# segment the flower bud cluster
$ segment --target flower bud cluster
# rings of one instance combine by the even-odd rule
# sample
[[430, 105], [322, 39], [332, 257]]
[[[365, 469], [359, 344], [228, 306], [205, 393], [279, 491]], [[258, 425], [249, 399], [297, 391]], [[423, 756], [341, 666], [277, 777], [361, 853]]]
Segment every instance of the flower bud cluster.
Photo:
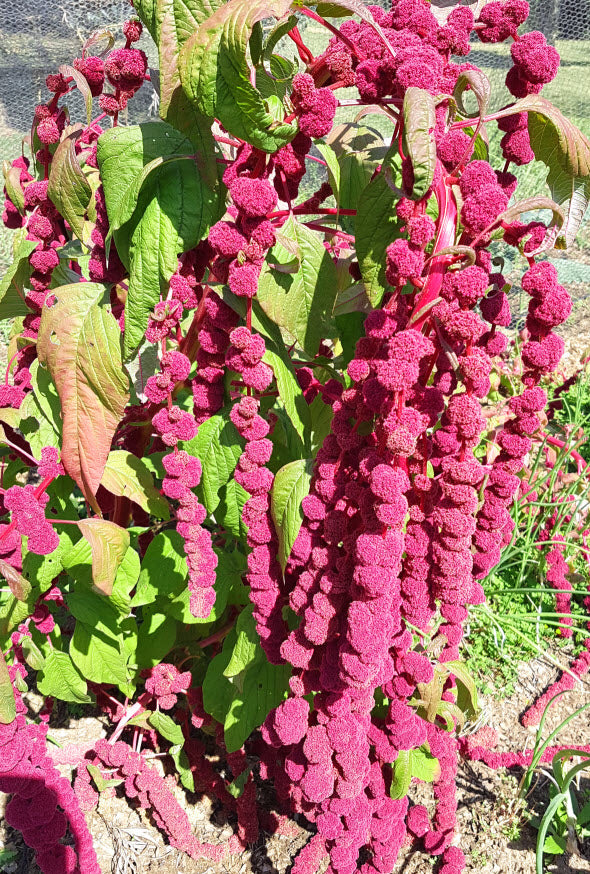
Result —
[[173, 452], [164, 456], [162, 462], [166, 473], [161, 488], [168, 499], [178, 503], [175, 513], [177, 521], [177, 530], [182, 537], [187, 558], [191, 613], [203, 619], [209, 615], [215, 601], [215, 569], [217, 565], [217, 556], [213, 550], [210, 532], [201, 526], [206, 517], [206, 511], [192, 490], [199, 484], [202, 472], [200, 461], [177, 447], [178, 442], [191, 440], [197, 433], [197, 424], [193, 415], [173, 404], [172, 397], [176, 385], [188, 378], [191, 365], [187, 356], [175, 349], [162, 353], [160, 372], [146, 380], [145, 392], [148, 398], [154, 404], [167, 403], [152, 417], [152, 424], [165, 446], [174, 448]]
[[248, 527], [247, 541], [249, 548], [247, 581], [250, 587], [249, 597], [254, 607], [253, 615], [261, 642], [269, 660], [275, 664], [284, 661], [278, 649], [286, 631], [281, 611], [285, 603], [282, 582], [282, 572], [278, 560], [278, 541], [270, 511], [270, 493], [274, 480], [274, 475], [267, 465], [271, 457], [273, 446], [267, 435], [270, 429], [269, 425], [259, 414], [259, 401], [252, 396], [242, 396], [230, 411], [230, 419], [247, 444], [238, 462], [234, 475], [235, 480], [250, 496], [242, 509], [242, 520]]
[[[82, 869], [92, 874], [100, 874], [91, 836], [83, 814], [69, 781], [58, 772], [48, 754], [46, 744], [46, 728], [44, 724], [26, 724], [26, 708], [15, 688], [17, 716], [10, 724], [0, 724], [0, 790], [12, 796], [6, 807], [5, 818], [7, 824], [21, 832], [25, 843], [35, 851], [35, 862], [44, 874], [73, 874]], [[74, 839], [75, 847], [61, 842], [68, 830]], [[11, 669], [12, 681], [16, 670], [23, 674], [23, 666]]]
[[199, 842], [193, 833], [193, 829], [186, 813], [161, 775], [140, 753], [133, 751], [124, 741], [117, 741], [112, 744], [105, 740], [99, 740], [95, 746], [95, 753], [104, 766], [121, 774], [125, 781], [125, 791], [128, 798], [136, 800], [142, 808], [150, 810], [157, 826], [166, 834], [171, 845], [186, 853], [193, 859], [206, 858], [220, 863], [228, 849], [222, 844], [209, 844]]

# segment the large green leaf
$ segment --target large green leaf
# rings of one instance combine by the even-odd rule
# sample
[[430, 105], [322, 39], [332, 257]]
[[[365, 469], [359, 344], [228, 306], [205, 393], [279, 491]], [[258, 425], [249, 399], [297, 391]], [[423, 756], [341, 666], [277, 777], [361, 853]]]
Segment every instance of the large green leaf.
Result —
[[3, 274], [0, 284], [0, 320], [27, 315], [30, 311], [24, 299], [25, 291], [31, 272], [31, 268], [28, 258], [37, 247], [37, 242], [25, 239], [20, 231], [15, 241], [13, 260], [11, 264]]
[[219, 492], [220, 501], [215, 512], [215, 518], [217, 523], [226, 531], [228, 531], [237, 539], [245, 542], [247, 531], [247, 527], [242, 520], [242, 509], [249, 496], [247, 492], [234, 479], [230, 479], [226, 485]]
[[436, 125], [435, 106], [434, 98], [428, 91], [412, 86], [407, 89], [404, 98], [403, 106], [404, 124], [404, 143], [413, 168], [414, 184], [411, 196], [414, 200], [419, 200], [425, 196], [433, 181], [436, 162], [436, 142], [434, 136], [434, 130]]
[[122, 642], [119, 638], [106, 633], [104, 629], [78, 621], [76, 625], [70, 642], [69, 653], [75, 665], [86, 679], [98, 683], [115, 684], [125, 686], [127, 681], [127, 658], [123, 648]]
[[119, 326], [108, 308], [97, 303], [104, 294], [104, 286], [94, 283], [82, 282], [56, 289], [53, 293], [56, 303], [43, 309], [37, 347], [40, 362], [47, 365], [60, 398], [63, 420], [62, 461], [66, 470], [79, 486], [88, 502], [97, 509], [95, 496], [103, 475], [112, 440], [128, 400], [128, 380], [122, 367]]
[[48, 655], [42, 668], [37, 677], [37, 684], [39, 692], [43, 695], [78, 703], [91, 703], [92, 699], [87, 692], [87, 684], [82, 674], [76, 667], [68, 654], [54, 649]]
[[308, 495], [311, 481], [313, 462], [307, 458], [291, 462], [280, 469], [275, 476], [271, 492], [271, 511], [279, 542], [278, 558], [281, 566], [284, 570], [294, 543], [303, 520], [301, 505], [303, 498]]
[[179, 69], [182, 86], [192, 105], [210, 119], [217, 118], [224, 128], [234, 135], [249, 142], [257, 148], [272, 153], [292, 139], [297, 131], [297, 125], [276, 121], [269, 111], [260, 92], [251, 84], [250, 68], [246, 57], [250, 35], [256, 22], [271, 16], [281, 18], [289, 8], [290, 0], [228, 0], [192, 34], [181, 49]]
[[184, 554], [182, 537], [174, 530], [169, 530], [158, 533], [150, 543], [144, 555], [137, 587], [132, 603], [133, 608], [140, 606], [149, 605], [168, 597], [172, 598], [186, 587], [187, 573], [186, 559]]
[[148, 29], [159, 50], [159, 92], [160, 102], [159, 109], [161, 117], [189, 138], [197, 150], [199, 169], [204, 179], [210, 186], [214, 186], [217, 173], [213, 140], [210, 121], [204, 117], [191, 106], [181, 86], [178, 66], [180, 50], [186, 41], [209, 16], [222, 4], [223, 0], [138, 0], [133, 6]]
[[85, 241], [85, 221], [86, 211], [92, 195], [92, 188], [80, 165], [75, 149], [75, 136], [69, 136], [62, 140], [59, 144], [52, 159], [48, 185], [48, 197], [56, 207], [61, 216], [65, 218], [78, 238]]
[[183, 448], [202, 462], [202, 476], [199, 488], [203, 496], [203, 502], [209, 513], [214, 513], [219, 503], [219, 490], [226, 485], [232, 476], [244, 444], [242, 439], [229, 418], [229, 407], [211, 417], [200, 425], [196, 436], [190, 441], [183, 444]]
[[590, 140], [556, 107], [540, 95], [532, 95], [518, 101], [496, 114], [498, 118], [527, 111], [530, 142], [536, 158], [546, 164], [548, 171], [547, 181], [553, 198], [563, 209], [566, 217], [557, 245], [571, 245], [583, 219], [590, 196]]
[[[99, 138], [98, 157], [109, 219], [119, 254], [129, 270], [129, 285], [125, 313], [125, 354], [128, 358], [142, 342], [149, 316], [172, 274], [176, 271], [178, 254], [193, 248], [203, 237], [211, 223], [218, 219], [218, 193], [208, 183], [199, 166], [200, 159], [190, 139], [164, 122], [149, 122], [132, 127], [111, 129]], [[194, 156], [194, 160], [180, 159]]]
[[125, 497], [139, 505], [147, 512], [162, 519], [168, 519], [170, 515], [167, 501], [155, 486], [151, 472], [140, 458], [125, 450], [112, 450], [109, 454], [101, 481], [101, 485], [113, 494], [121, 497]]
[[317, 353], [321, 340], [332, 332], [331, 319], [337, 292], [337, 280], [336, 269], [331, 257], [316, 234], [296, 220], [290, 219], [281, 229], [282, 249], [286, 240], [292, 243], [299, 253], [299, 268], [295, 274], [271, 267], [275, 262], [275, 247], [271, 250], [260, 277], [257, 299], [261, 307], [271, 320], [286, 332], [311, 356]]
[[251, 611], [248, 607], [240, 616], [239, 630], [234, 629], [225, 639], [222, 652], [211, 660], [203, 682], [203, 699], [205, 710], [224, 726], [224, 736], [228, 753], [240, 749], [253, 730], [261, 725], [270, 711], [284, 699], [290, 674], [290, 666], [277, 666], [269, 663], [260, 645]]
[[366, 187], [359, 200], [355, 224], [357, 257], [367, 295], [373, 307], [378, 307], [387, 288], [385, 276], [386, 249], [400, 233], [395, 209], [399, 196], [390, 188], [383, 169]]

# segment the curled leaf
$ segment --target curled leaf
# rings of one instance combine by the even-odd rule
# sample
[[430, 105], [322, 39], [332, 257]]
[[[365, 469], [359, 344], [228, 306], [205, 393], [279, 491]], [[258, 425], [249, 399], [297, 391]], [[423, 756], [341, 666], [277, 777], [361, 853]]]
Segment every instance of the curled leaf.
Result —
[[[475, 69], [469, 69], [460, 73], [457, 79], [453, 94], [459, 110], [466, 118], [481, 118], [485, 115], [489, 102], [491, 91], [490, 81], [482, 71]], [[474, 113], [468, 112], [464, 106], [463, 99], [463, 95], [466, 90], [470, 90], [474, 95], [477, 101], [478, 107], [478, 112]]]

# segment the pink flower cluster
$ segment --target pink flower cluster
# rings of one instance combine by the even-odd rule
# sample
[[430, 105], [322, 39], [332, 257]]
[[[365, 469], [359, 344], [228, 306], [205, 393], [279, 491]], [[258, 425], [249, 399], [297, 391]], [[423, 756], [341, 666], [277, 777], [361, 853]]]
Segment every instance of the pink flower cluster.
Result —
[[[26, 844], [35, 850], [35, 862], [44, 874], [75, 874], [82, 869], [92, 874], [100, 874], [91, 836], [83, 814], [69, 781], [55, 768], [46, 748], [46, 729], [44, 725], [27, 724], [25, 716], [26, 709], [16, 689], [17, 715], [10, 724], [0, 724], [0, 791], [13, 795], [6, 807], [5, 818], [8, 825], [20, 831]], [[60, 842], [69, 830], [75, 841], [75, 847]], [[12, 668], [12, 680], [16, 671]], [[23, 667], [16, 669], [23, 673]]]
[[235, 222], [220, 221], [210, 229], [208, 241], [216, 257], [212, 265], [212, 271], [219, 280], [227, 283], [232, 292], [239, 297], [252, 298], [257, 292], [259, 278], [266, 252], [275, 242], [274, 230], [268, 218], [277, 205], [277, 194], [268, 178], [272, 170], [272, 162], [267, 163], [267, 155], [244, 143], [240, 148], [237, 157], [226, 169], [223, 179], [229, 190], [235, 209]]
[[225, 354], [230, 345], [229, 335], [238, 322], [238, 315], [215, 293], [210, 291], [201, 304], [203, 308], [203, 315], [197, 335], [198, 341], [196, 358], [197, 364], [196, 373], [192, 382], [193, 412], [198, 425], [219, 411], [224, 401], [224, 391], [223, 380], [225, 372]]
[[109, 230], [109, 224], [103, 190], [100, 185], [94, 194], [96, 215], [96, 223], [91, 233], [91, 241], [93, 245], [90, 255], [89, 268], [90, 279], [97, 282], [116, 283], [127, 274], [120, 260], [113, 241], [110, 244], [109, 255], [107, 264], [105, 241]]
[[178, 502], [176, 514], [178, 532], [183, 537], [188, 569], [188, 586], [190, 593], [190, 609], [193, 615], [204, 618], [209, 615], [215, 600], [215, 570], [218, 558], [212, 548], [211, 533], [201, 525], [206, 517], [206, 511], [192, 490], [199, 484], [202, 472], [201, 465], [198, 459], [177, 448], [178, 442], [191, 440], [197, 433], [197, 425], [194, 416], [172, 403], [172, 393], [176, 385], [188, 378], [191, 366], [189, 358], [179, 351], [171, 350], [163, 353], [159, 372], [147, 380], [145, 390], [148, 399], [155, 404], [167, 403], [152, 417], [152, 423], [165, 446], [174, 447], [174, 451], [163, 457], [163, 465], [166, 473], [162, 485], [162, 491], [171, 501]]
[[[105, 740], [99, 740], [95, 745], [95, 753], [102, 765], [121, 775], [125, 781], [125, 791], [128, 798], [136, 799], [141, 807], [151, 811], [157, 826], [164, 832], [172, 846], [176, 847], [194, 859], [206, 858], [219, 863], [227, 852], [239, 848], [239, 840], [231, 841], [228, 847], [222, 844], [209, 844], [199, 842], [195, 836], [189, 819], [165, 781], [158, 771], [149, 765], [145, 758], [122, 741], [117, 741], [112, 744]], [[81, 781], [86, 783], [86, 778], [82, 773]]]
[[279, 649], [286, 630], [281, 610], [285, 604], [282, 582], [282, 572], [277, 558], [278, 543], [270, 511], [270, 492], [275, 477], [267, 466], [273, 450], [272, 442], [268, 439], [269, 425], [259, 414], [259, 401], [251, 396], [242, 396], [230, 411], [230, 417], [239, 434], [245, 439], [246, 445], [235, 470], [234, 477], [250, 496], [243, 507], [242, 518], [248, 528], [247, 541], [249, 548], [247, 581], [250, 587], [249, 597], [254, 607], [253, 614], [262, 645], [271, 663], [283, 662]]
[[171, 710], [176, 706], [178, 694], [187, 692], [191, 684], [192, 680], [190, 671], [180, 673], [174, 665], [162, 662], [149, 670], [145, 683], [145, 690], [156, 699], [159, 707], [164, 710]]
[[19, 534], [27, 537], [27, 550], [39, 555], [46, 555], [54, 551], [59, 543], [59, 538], [55, 530], [45, 516], [44, 509], [49, 500], [49, 496], [45, 493], [37, 494], [35, 487], [31, 485], [21, 486], [15, 485], [6, 490], [4, 497], [4, 505], [12, 514], [12, 520]]
[[109, 115], [116, 117], [121, 110], [125, 109], [128, 100], [132, 98], [145, 80], [147, 71], [147, 55], [142, 51], [131, 47], [132, 42], [136, 42], [141, 37], [142, 25], [138, 20], [132, 20], [125, 23], [124, 30], [127, 41], [126, 48], [112, 50], [107, 57], [104, 64], [104, 75], [114, 90], [114, 93], [103, 93], [99, 98], [99, 104], [102, 111]]

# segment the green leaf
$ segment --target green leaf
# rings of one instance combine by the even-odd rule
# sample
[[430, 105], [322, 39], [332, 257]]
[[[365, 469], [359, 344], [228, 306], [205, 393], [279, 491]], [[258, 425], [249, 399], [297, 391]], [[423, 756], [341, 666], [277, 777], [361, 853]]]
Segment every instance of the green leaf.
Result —
[[222, 674], [230, 679], [244, 673], [257, 657], [260, 644], [256, 628], [256, 623], [252, 615], [254, 607], [250, 605], [241, 612], [235, 626], [237, 638], [229, 661]]
[[173, 759], [182, 784], [189, 792], [195, 792], [195, 785], [190, 763], [187, 753], [182, 746], [178, 745], [170, 746], [169, 753]]
[[101, 482], [101, 485], [114, 495], [125, 497], [139, 505], [145, 511], [161, 519], [169, 519], [170, 515], [167, 501], [160, 493], [156, 487], [151, 473], [142, 460], [126, 450], [113, 450], [109, 453]]
[[322, 445], [326, 437], [330, 432], [333, 415], [333, 409], [331, 405], [325, 403], [321, 395], [317, 395], [312, 402], [309, 408], [311, 417], [312, 433], [311, 449], [314, 458], [317, 452]]
[[[318, 143], [318, 149], [326, 158], [329, 179], [338, 207], [345, 209], [356, 209], [360, 195], [370, 180], [374, 172], [385, 156], [387, 149], [380, 133], [362, 124], [352, 122], [335, 126], [326, 138], [328, 149], [322, 150]], [[339, 167], [336, 173], [334, 166], [334, 157]], [[329, 156], [329, 149], [333, 150], [335, 157]]]
[[75, 135], [67, 137], [60, 142], [52, 159], [48, 185], [48, 196], [55, 206], [60, 214], [67, 221], [78, 238], [85, 241], [85, 221], [86, 213], [92, 194], [92, 188], [80, 165], [75, 149]]
[[16, 717], [16, 709], [14, 693], [7, 666], [4, 655], [0, 647], [0, 724], [8, 724], [13, 722]]
[[8, 197], [21, 214], [25, 215], [24, 200], [24, 190], [20, 180], [21, 169], [12, 165], [9, 161], [3, 160], [2, 165], [4, 181], [4, 185]]
[[125, 686], [127, 681], [126, 655], [123, 651], [122, 641], [108, 633], [104, 628], [90, 625], [77, 621], [70, 643], [69, 652], [73, 662], [84, 677], [92, 682]]
[[190, 454], [200, 459], [202, 467], [202, 476], [200, 486], [204, 505], [209, 513], [214, 513], [219, 503], [219, 490], [229, 482], [242, 451], [244, 443], [229, 418], [229, 406], [219, 413], [211, 417], [200, 425], [196, 436], [190, 441], [184, 443], [182, 447]]
[[31, 271], [31, 267], [28, 258], [38, 245], [35, 241], [27, 240], [22, 237], [15, 247], [12, 263], [3, 274], [0, 284], [0, 320], [27, 315], [30, 311], [24, 299], [25, 287], [28, 283]]
[[393, 799], [400, 799], [405, 797], [408, 793], [411, 784], [412, 774], [410, 755], [410, 751], [404, 750], [400, 750], [397, 758], [392, 765], [392, 781], [390, 787], [390, 797]]
[[277, 122], [267, 110], [262, 95], [251, 83], [249, 65], [246, 58], [249, 39], [255, 23], [270, 16], [281, 18], [289, 8], [290, 0], [231, 0], [224, 4], [194, 32], [181, 49], [179, 66], [181, 83], [189, 100], [194, 107], [210, 119], [216, 118], [227, 131], [264, 151], [272, 153], [292, 139], [298, 131], [295, 124]]
[[64, 701], [76, 702], [82, 704], [91, 703], [92, 699], [87, 692], [87, 685], [84, 678], [74, 665], [70, 656], [66, 653], [53, 649], [47, 657], [44, 665], [37, 677], [37, 684], [39, 692], [44, 695], [54, 697]]
[[37, 347], [40, 362], [47, 365], [60, 397], [63, 419], [62, 462], [67, 472], [75, 481], [92, 507], [98, 509], [95, 496], [101, 481], [113, 437], [128, 400], [128, 380], [122, 367], [119, 326], [109, 310], [97, 304], [104, 293], [104, 287], [96, 283], [82, 282], [57, 289], [53, 292], [55, 303], [50, 307], [43, 307]]
[[560, 855], [564, 853], [566, 849], [566, 838], [561, 836], [553, 835], [548, 835], [543, 846], [543, 852], [555, 855]]
[[34, 457], [40, 458], [42, 449], [46, 447], [53, 447], [59, 450], [61, 446], [61, 435], [60, 430], [56, 429], [54, 422], [48, 419], [39, 403], [37, 395], [33, 392], [29, 392], [22, 401], [19, 411], [22, 418], [19, 424], [19, 429], [29, 444]]
[[404, 139], [405, 149], [411, 161], [414, 175], [414, 184], [411, 196], [414, 200], [419, 200], [425, 196], [433, 181], [436, 162], [436, 142], [434, 136], [434, 130], [436, 125], [435, 104], [433, 96], [426, 90], [411, 86], [407, 89], [404, 96], [403, 108], [404, 122]]
[[247, 531], [247, 527], [242, 520], [242, 508], [249, 496], [247, 492], [234, 479], [230, 479], [228, 483], [220, 490], [219, 495], [220, 501], [215, 512], [215, 518], [217, 523], [224, 529], [229, 532], [237, 539], [245, 542]]
[[87, 125], [91, 125], [92, 115], [92, 95], [89, 84], [85, 76], [73, 66], [65, 64], [59, 66], [58, 70], [66, 79], [70, 78], [73, 79], [78, 89], [84, 100], [86, 112]]
[[264, 99], [269, 100], [272, 96], [279, 99], [279, 112], [274, 116], [277, 120], [281, 121], [284, 114], [283, 101], [294, 76], [298, 71], [298, 65], [279, 55], [271, 55], [270, 60], [270, 75], [264, 68], [259, 67], [256, 72], [256, 86]]
[[155, 711], [150, 714], [148, 720], [149, 724], [164, 738], [173, 744], [183, 745], [184, 741], [184, 737], [181, 726], [173, 721], [172, 717], [159, 711]]
[[[129, 269], [129, 286], [125, 314], [125, 354], [128, 358], [142, 342], [149, 315], [177, 266], [177, 255], [196, 246], [218, 214], [218, 196], [195, 161], [183, 160], [166, 163], [165, 158], [194, 155], [195, 147], [189, 138], [165, 122], [148, 122], [137, 126], [112, 128], [100, 137], [97, 153], [109, 219], [119, 254]], [[151, 172], [145, 177], [145, 167], [151, 163]]]
[[[491, 88], [489, 80], [485, 74], [480, 70], [476, 69], [467, 69], [460, 73], [457, 78], [453, 95], [460, 113], [468, 118], [482, 118], [486, 113], [490, 98]], [[468, 112], [463, 103], [463, 94], [467, 91], [473, 93], [476, 99], [478, 106], [477, 112]]]
[[475, 719], [479, 712], [477, 685], [475, 681], [464, 662], [460, 661], [449, 661], [444, 666], [448, 673], [455, 676], [457, 687], [457, 705], [467, 719]]
[[271, 492], [271, 512], [279, 542], [278, 558], [284, 572], [292, 548], [303, 520], [303, 513], [301, 509], [301, 503], [304, 497], [309, 494], [313, 464], [310, 459], [302, 459], [291, 462], [280, 469], [275, 476]]
[[223, 0], [136, 0], [135, 9], [149, 31], [159, 50], [159, 90], [160, 102], [159, 109], [161, 117], [191, 140], [199, 153], [200, 171], [208, 186], [214, 186], [216, 178], [214, 143], [210, 122], [192, 108], [181, 87], [178, 67], [179, 53], [184, 43], [195, 31], [221, 4]]
[[399, 234], [399, 226], [395, 210], [395, 206], [399, 198], [390, 187], [382, 170], [366, 187], [359, 199], [355, 224], [357, 257], [368, 298], [373, 307], [378, 307], [387, 288], [385, 276], [386, 249]]
[[95, 785], [98, 792], [102, 792], [108, 788], [118, 786], [125, 781], [121, 778], [105, 779], [98, 767], [89, 763], [84, 763]]
[[174, 761], [182, 783], [189, 791], [194, 791], [194, 780], [187, 755], [183, 748], [184, 744], [184, 737], [181, 726], [174, 722], [173, 718], [159, 711], [155, 711], [150, 714], [148, 722], [158, 733], [172, 744], [169, 751]]
[[242, 795], [252, 770], [251, 766], [247, 766], [241, 774], [236, 777], [227, 787], [227, 791], [235, 798], [239, 798]]
[[231, 662], [234, 649], [237, 644], [237, 632], [234, 628], [225, 640], [222, 652], [211, 661], [203, 682], [203, 698], [205, 710], [224, 726], [224, 736], [228, 752], [233, 752], [241, 748], [253, 730], [261, 725], [270, 711], [282, 701], [288, 688], [289, 666], [276, 666], [269, 663], [258, 642], [256, 658], [250, 660], [244, 672], [230, 679], [223, 674]]
[[[109, 599], [92, 591], [92, 553], [90, 543], [82, 537], [63, 557], [63, 566], [79, 585], [78, 590], [73, 596], [81, 594], [87, 603], [92, 604], [92, 611], [107, 611], [102, 614], [104, 617], [119, 614], [128, 615], [131, 603], [130, 593], [137, 583], [140, 570], [140, 561], [137, 552], [132, 548], [127, 549], [117, 572]], [[87, 616], [81, 619], [92, 625], [92, 619]]]
[[411, 775], [416, 778], [424, 782], [434, 782], [440, 775], [440, 764], [437, 758], [431, 754], [428, 744], [426, 743], [421, 746], [410, 751], [410, 757]]
[[116, 575], [130, 544], [130, 537], [129, 532], [113, 522], [107, 520], [95, 518], [87, 518], [79, 521], [78, 526], [83, 536], [90, 543], [92, 555], [92, 578], [95, 591], [107, 596], [111, 595]]
[[270, 319], [292, 337], [308, 355], [313, 356], [317, 353], [321, 340], [333, 331], [331, 320], [337, 292], [337, 280], [336, 269], [331, 257], [315, 233], [294, 219], [289, 219], [281, 229], [282, 238], [292, 240], [297, 246], [301, 260], [299, 269], [296, 274], [285, 273], [271, 267], [274, 249], [270, 251], [267, 261], [260, 276], [257, 301]]
[[176, 639], [177, 630], [176, 623], [170, 620], [169, 616], [163, 613], [146, 610], [143, 616], [143, 621], [139, 627], [136, 654], [136, 664], [139, 669], [150, 668], [161, 662], [174, 646]]
[[32, 669], [38, 671], [42, 669], [45, 663], [45, 657], [31, 637], [22, 637], [21, 646], [25, 660]]
[[184, 554], [182, 537], [174, 530], [169, 530], [158, 533], [150, 543], [146, 551], [141, 564], [141, 571], [132, 603], [132, 608], [155, 603], [160, 599], [174, 596], [186, 587], [187, 575], [186, 559]]
[[309, 430], [310, 422], [309, 409], [295, 375], [292, 363], [284, 347], [278, 351], [267, 346], [263, 359], [273, 370], [279, 394], [279, 398], [300, 441], [300, 452], [304, 452], [304, 446], [309, 438]]

